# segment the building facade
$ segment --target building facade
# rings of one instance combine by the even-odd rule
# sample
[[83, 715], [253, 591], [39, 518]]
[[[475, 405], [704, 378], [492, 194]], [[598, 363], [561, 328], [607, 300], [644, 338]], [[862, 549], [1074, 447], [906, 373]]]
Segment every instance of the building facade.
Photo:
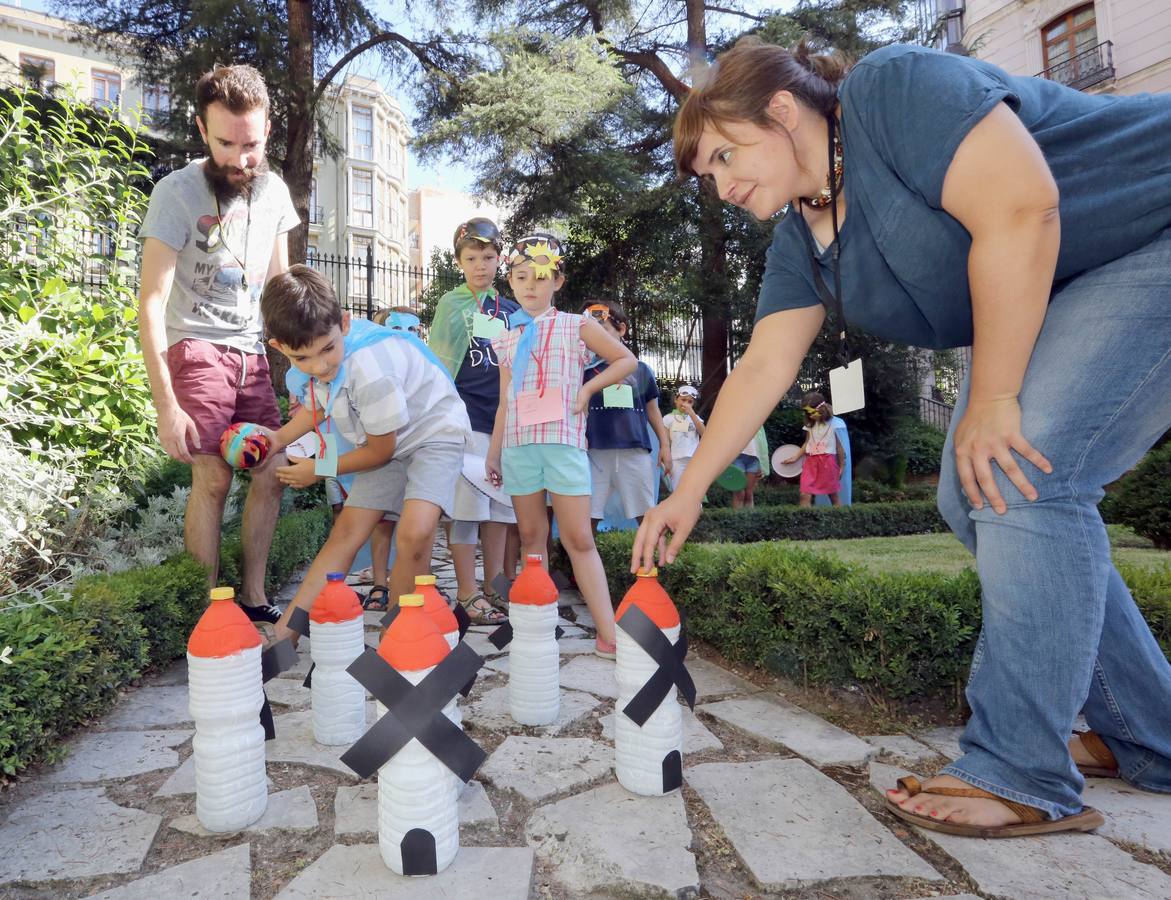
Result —
[[[341, 149], [336, 157], [321, 152], [325, 142], [318, 141], [310, 200], [309, 253], [330, 260], [340, 296], [365, 299], [371, 271], [380, 305], [410, 292], [405, 277], [394, 278], [392, 273], [409, 265], [408, 234], [409, 213], [406, 187], [407, 145], [412, 133], [396, 100], [372, 79], [352, 75], [324, 96], [325, 112], [333, 145]], [[151, 113], [170, 111], [170, 95], [165, 85], [143, 84], [126, 62], [72, 40], [72, 22], [0, 0], [0, 83], [23, 83], [41, 87], [66, 86], [95, 105], [117, 111], [130, 122], [139, 111], [149, 128]], [[376, 266], [370, 270], [356, 262], [365, 261], [370, 247]]]
[[409, 192], [409, 240], [411, 266], [429, 268], [434, 250], [451, 252], [455, 230], [459, 225], [473, 217], [485, 217], [491, 219], [503, 230], [510, 212], [501, 207], [463, 192], [435, 187], [421, 187]]
[[970, 0], [937, 0], [945, 31], [940, 41], [955, 50], [957, 42], [971, 55], [999, 66], [1012, 74], [1045, 77], [1085, 91], [1124, 94], [1171, 91], [1171, 3], [1164, 0]]

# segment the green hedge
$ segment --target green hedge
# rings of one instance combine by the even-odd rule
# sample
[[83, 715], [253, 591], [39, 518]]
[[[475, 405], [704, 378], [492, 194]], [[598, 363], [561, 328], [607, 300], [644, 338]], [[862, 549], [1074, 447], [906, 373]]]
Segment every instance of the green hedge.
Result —
[[[0, 770], [10, 776], [40, 758], [55, 758], [67, 733], [110, 708], [121, 690], [150, 667], [163, 665], [184, 654], [188, 635], [204, 609], [208, 581], [204, 568], [184, 553], [158, 566], [108, 575], [87, 576], [78, 581], [70, 598], [56, 602], [53, 609], [41, 605], [0, 612], [0, 648], [11, 647], [11, 665], [3, 666], [0, 681]], [[329, 530], [330, 512], [324, 507], [280, 518], [269, 560], [269, 579], [274, 584], [282, 582], [317, 552]], [[238, 584], [239, 538], [225, 540], [223, 583]]]
[[691, 536], [691, 541], [746, 543], [783, 539], [796, 540], [840, 539], [942, 532], [948, 530], [934, 503], [927, 501], [859, 504], [847, 507], [826, 507], [802, 508], [790, 506], [757, 507], [752, 509], [715, 509], [705, 508]]
[[1167, 444], [1148, 453], [1136, 468], [1119, 480], [1115, 489], [1103, 499], [1101, 506], [1102, 514], [1108, 521], [1127, 525], [1139, 534], [1151, 540], [1158, 549], [1171, 549], [1171, 444]]
[[[858, 684], [887, 698], [940, 697], [958, 705], [980, 623], [980, 584], [972, 569], [954, 576], [937, 573], [873, 573], [859, 566], [845, 564], [833, 556], [775, 543], [741, 545], [688, 543], [675, 563], [660, 570], [660, 580], [677, 604], [688, 612], [688, 633], [714, 645], [724, 656], [811, 683]], [[1165, 652], [1171, 653], [1171, 570], [1125, 569], [1121, 571]], [[629, 532], [598, 535], [598, 543], [614, 599], [619, 600], [630, 584], [629, 565], [633, 536]]]

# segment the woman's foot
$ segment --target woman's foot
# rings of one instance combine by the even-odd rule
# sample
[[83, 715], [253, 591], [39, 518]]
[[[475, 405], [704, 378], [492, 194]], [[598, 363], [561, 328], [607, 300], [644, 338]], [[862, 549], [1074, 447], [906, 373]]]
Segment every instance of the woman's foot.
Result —
[[924, 781], [924, 791], [913, 796], [900, 789], [887, 790], [887, 797], [906, 811], [942, 822], [985, 827], [991, 827], [1016, 824], [1022, 819], [1003, 803], [997, 800], [965, 797], [956, 797], [925, 793], [933, 788], [972, 788], [970, 784], [949, 775], [940, 775]]
[[595, 642], [595, 655], [603, 659], [612, 660], [616, 660], [616, 643], [605, 641], [599, 637]]
[[481, 592], [476, 592], [467, 598], [457, 600], [468, 614], [471, 625], [500, 625], [507, 621], [507, 616], [491, 605]]

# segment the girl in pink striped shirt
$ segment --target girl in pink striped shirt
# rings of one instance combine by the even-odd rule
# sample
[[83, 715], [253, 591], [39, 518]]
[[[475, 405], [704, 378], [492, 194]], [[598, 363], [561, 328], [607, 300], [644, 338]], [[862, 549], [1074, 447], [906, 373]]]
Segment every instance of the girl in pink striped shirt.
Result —
[[[596, 653], [605, 658], [614, 658], [615, 625], [607, 581], [593, 538], [590, 519], [591, 479], [585, 439], [585, 425], [590, 398], [634, 372], [637, 362], [631, 352], [589, 317], [557, 311], [552, 304], [554, 295], [564, 284], [562, 247], [553, 235], [535, 232], [516, 243], [508, 255], [510, 285], [521, 309], [510, 316], [510, 331], [493, 339], [501, 378], [500, 401], [486, 465], [486, 476], [511, 495], [524, 552], [545, 555], [549, 527], [544, 494], [550, 494], [562, 544], [572, 563], [575, 579], [597, 627]], [[583, 371], [595, 353], [609, 364], [603, 372], [583, 384]]]

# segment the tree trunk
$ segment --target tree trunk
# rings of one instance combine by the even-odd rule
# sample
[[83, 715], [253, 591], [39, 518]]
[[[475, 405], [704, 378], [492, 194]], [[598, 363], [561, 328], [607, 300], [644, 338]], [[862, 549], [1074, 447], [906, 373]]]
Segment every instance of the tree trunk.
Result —
[[283, 168], [283, 175], [302, 224], [289, 233], [289, 263], [300, 263], [305, 261], [308, 239], [309, 203], [312, 177], [314, 125], [313, 95], [314, 91], [313, 47], [314, 42], [311, 0], [287, 0], [289, 31], [289, 69], [291, 85], [290, 110], [287, 126], [288, 138], [287, 156]]
[[701, 372], [700, 405], [703, 410], [710, 410], [727, 376], [729, 340], [728, 320], [730, 313], [729, 294], [726, 271], [727, 256], [726, 243], [727, 238], [723, 219], [721, 202], [711, 181], [702, 181], [700, 191], [701, 292], [699, 299], [699, 309], [701, 317]]

